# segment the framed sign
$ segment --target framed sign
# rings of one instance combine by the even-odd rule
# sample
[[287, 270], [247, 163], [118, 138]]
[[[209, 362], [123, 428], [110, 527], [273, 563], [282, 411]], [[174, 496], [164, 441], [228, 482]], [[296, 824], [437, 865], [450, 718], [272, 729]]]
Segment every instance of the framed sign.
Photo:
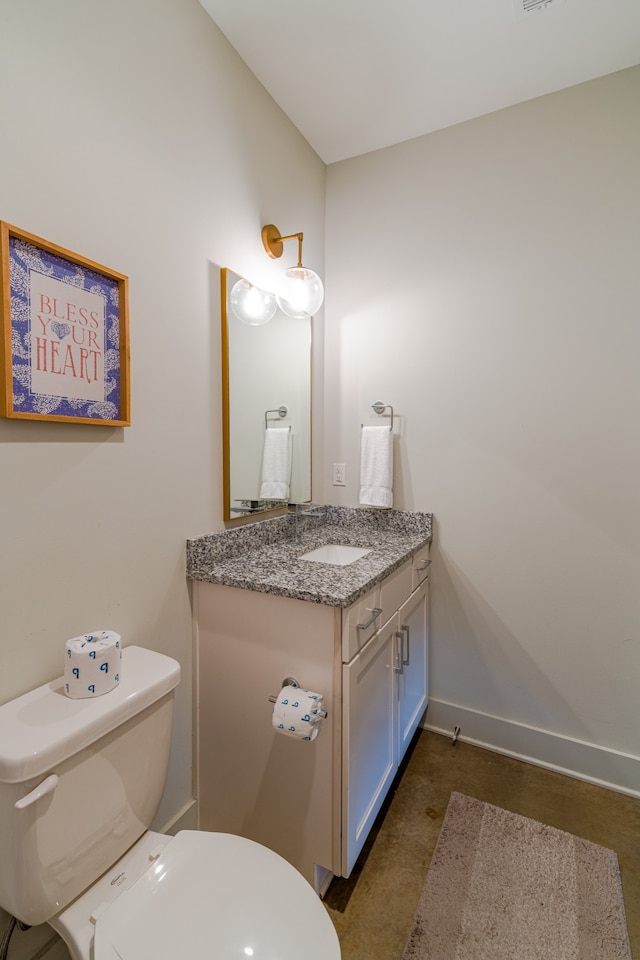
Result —
[[125, 426], [130, 425], [128, 314], [128, 277], [0, 221], [0, 417]]

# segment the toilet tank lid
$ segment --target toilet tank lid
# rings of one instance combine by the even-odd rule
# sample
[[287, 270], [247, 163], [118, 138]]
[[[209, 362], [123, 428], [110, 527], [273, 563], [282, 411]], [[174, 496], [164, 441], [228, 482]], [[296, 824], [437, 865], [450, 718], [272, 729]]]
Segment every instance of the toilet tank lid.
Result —
[[20, 783], [49, 771], [54, 764], [59, 763], [91, 744], [146, 708], [174, 689], [180, 681], [180, 664], [168, 656], [136, 646], [123, 648], [121, 680], [114, 689], [99, 697], [73, 700], [64, 695], [64, 677], [43, 685], [0, 707], [0, 782]]

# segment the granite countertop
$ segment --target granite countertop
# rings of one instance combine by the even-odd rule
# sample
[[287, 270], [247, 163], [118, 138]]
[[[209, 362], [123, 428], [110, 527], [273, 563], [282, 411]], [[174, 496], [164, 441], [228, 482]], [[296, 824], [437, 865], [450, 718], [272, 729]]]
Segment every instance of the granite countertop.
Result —
[[[293, 514], [187, 540], [187, 576], [192, 579], [339, 607], [347, 607], [432, 540], [432, 514], [393, 510], [325, 506], [306, 511], [297, 519]], [[323, 544], [345, 544], [368, 548], [372, 551], [364, 557], [344, 566], [300, 560], [300, 556]], [[296, 522], [300, 536], [296, 539]]]

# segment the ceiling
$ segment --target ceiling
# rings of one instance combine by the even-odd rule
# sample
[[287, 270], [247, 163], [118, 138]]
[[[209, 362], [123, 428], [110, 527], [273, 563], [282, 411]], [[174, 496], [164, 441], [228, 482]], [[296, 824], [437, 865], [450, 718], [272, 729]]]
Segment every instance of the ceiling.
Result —
[[518, 103], [640, 63], [640, 0], [368, 0], [199, 0], [245, 62], [325, 163], [332, 163], [428, 133]]

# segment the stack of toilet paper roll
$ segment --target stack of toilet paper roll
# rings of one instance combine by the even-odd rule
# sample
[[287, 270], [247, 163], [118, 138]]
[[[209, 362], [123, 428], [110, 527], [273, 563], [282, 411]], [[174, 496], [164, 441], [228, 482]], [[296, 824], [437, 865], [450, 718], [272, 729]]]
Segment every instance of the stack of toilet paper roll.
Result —
[[272, 722], [274, 730], [278, 733], [304, 741], [312, 741], [318, 736], [325, 716], [323, 695], [294, 686], [283, 686], [273, 707]]
[[103, 695], [114, 689], [120, 681], [122, 648], [120, 635], [110, 630], [101, 630], [70, 639], [66, 643], [66, 650], [64, 676], [64, 691], [67, 696], [73, 699], [89, 698]]

